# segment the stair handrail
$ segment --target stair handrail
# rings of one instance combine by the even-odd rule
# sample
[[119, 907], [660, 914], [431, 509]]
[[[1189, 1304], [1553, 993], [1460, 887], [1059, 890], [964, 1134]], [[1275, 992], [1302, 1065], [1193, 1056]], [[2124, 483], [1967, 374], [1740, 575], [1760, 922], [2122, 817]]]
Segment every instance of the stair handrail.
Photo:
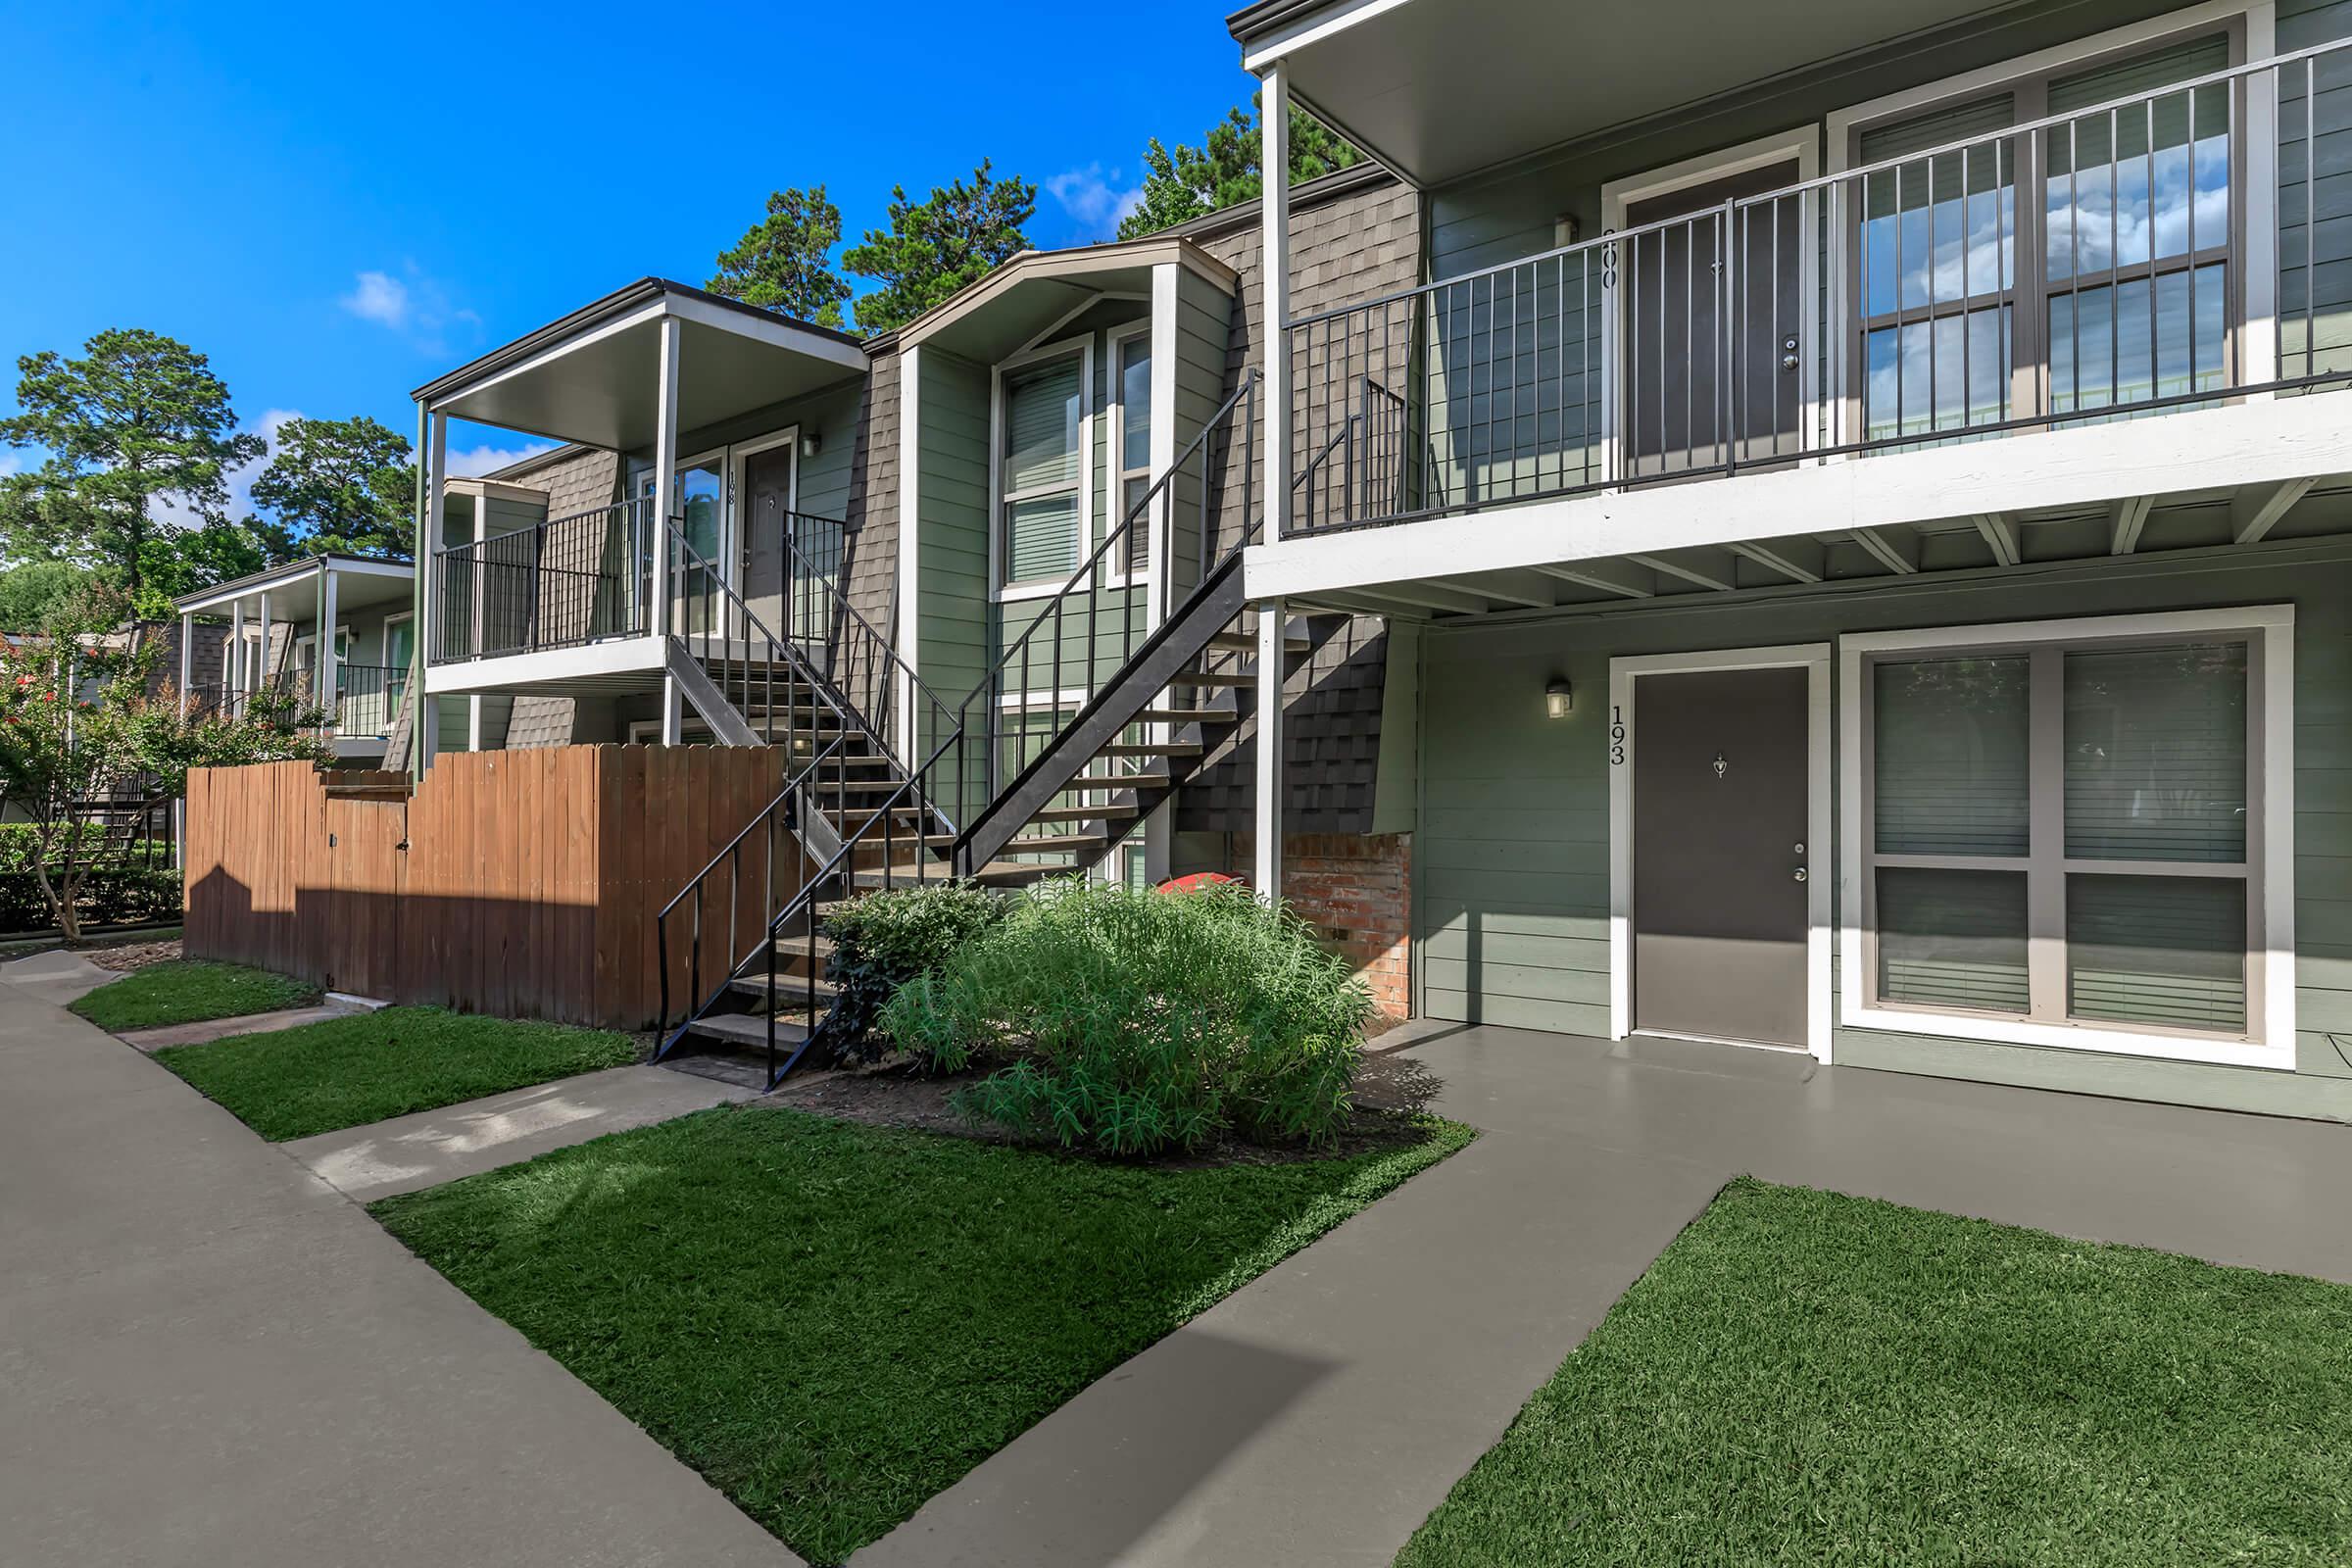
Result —
[[[1085, 657], [1088, 695], [1077, 705], [1082, 712], [1101, 685], [1093, 673], [1102, 660], [1099, 600], [1106, 586], [1103, 564], [1125, 551], [1197, 456], [1202, 458], [1237, 407], [1245, 411], [1240, 435], [1249, 450], [1242, 466], [1242, 526], [1232, 545], [1220, 555], [1215, 549], [1211, 477], [1204, 459], [1200, 478], [1200, 538], [1195, 582], [1182, 603], [1173, 600], [1175, 507], [1168, 505], [1168, 535], [1156, 585], [1161, 603], [1160, 626], [1174, 620], [1210, 582], [1225, 563], [1254, 541], [1259, 524], [1253, 514], [1257, 392], [1261, 374], [1252, 368], [1159, 476], [1130, 508], [1055, 593], [1042, 600], [1020, 602], [1032, 618], [987, 670], [956, 710], [956, 728], [967, 736], [975, 730], [974, 708], [979, 705], [988, 799], [1000, 796], [995, 719], [1006, 691], [1031, 692], [1031, 645], [1050, 620], [1053, 624], [1054, 689], [1058, 695], [1071, 604], [1082, 594], [1086, 597]], [[1122, 664], [1157, 627], [1129, 632], [1119, 653]], [[1021, 674], [1017, 688], [1004, 681], [1017, 661]], [[959, 836], [959, 858], [972, 829], [967, 826]], [[1133, 581], [1121, 581], [1113, 591], [1134, 589]]]

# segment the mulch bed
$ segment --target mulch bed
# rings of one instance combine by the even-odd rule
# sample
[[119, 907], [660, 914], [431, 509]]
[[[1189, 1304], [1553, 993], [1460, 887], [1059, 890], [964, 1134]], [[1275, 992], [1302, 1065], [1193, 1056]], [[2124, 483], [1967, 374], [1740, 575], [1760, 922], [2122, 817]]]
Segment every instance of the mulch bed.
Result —
[[120, 972], [128, 972], [164, 962], [177, 960], [182, 956], [182, 942], [174, 938], [168, 941], [137, 943], [81, 950], [81, 956], [99, 967]]
[[[797, 1076], [757, 1103], [791, 1108], [862, 1124], [923, 1131], [1002, 1144], [1018, 1142], [1001, 1129], [967, 1122], [950, 1103], [955, 1091], [982, 1076], [976, 1072], [935, 1077], [919, 1076], [900, 1059], [867, 1068], [819, 1071]], [[1239, 1164], [1276, 1164], [1365, 1153], [1414, 1144], [1424, 1137], [1403, 1118], [1425, 1106], [1436, 1086], [1413, 1062], [1367, 1056], [1356, 1081], [1357, 1109], [1335, 1148], [1271, 1147], [1227, 1140], [1192, 1153], [1175, 1153], [1141, 1162], [1158, 1168], [1196, 1168]]]

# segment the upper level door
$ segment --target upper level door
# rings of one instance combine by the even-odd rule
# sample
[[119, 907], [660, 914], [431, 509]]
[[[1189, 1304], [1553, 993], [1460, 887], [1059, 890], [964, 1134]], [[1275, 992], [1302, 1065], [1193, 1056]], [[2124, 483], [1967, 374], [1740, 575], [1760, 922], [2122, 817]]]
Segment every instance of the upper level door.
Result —
[[1802, 196], [1752, 200], [1799, 181], [1799, 164], [1793, 157], [1628, 203], [1617, 268], [1623, 343], [1618, 427], [1626, 477], [1651, 478], [1797, 455], [1803, 415], [1801, 280], [1807, 235]]

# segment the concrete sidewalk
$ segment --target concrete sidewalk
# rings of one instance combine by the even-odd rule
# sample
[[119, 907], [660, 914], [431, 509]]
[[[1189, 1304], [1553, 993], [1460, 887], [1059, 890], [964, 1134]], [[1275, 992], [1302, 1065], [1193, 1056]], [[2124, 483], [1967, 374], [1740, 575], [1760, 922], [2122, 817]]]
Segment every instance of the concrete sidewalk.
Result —
[[1377, 1054], [1433, 1073], [1444, 1085], [1435, 1108], [1483, 1128], [1479, 1142], [1356, 1216], [1085, 1391], [854, 1559], [854, 1568], [1381, 1568], [1632, 1281], [1732, 1176], [1742, 1173], [2234, 1263], [2352, 1281], [2352, 1233], [2341, 1204], [2352, 1184], [2352, 1129], [1815, 1065], [1808, 1058], [1729, 1048], [1609, 1043], [1479, 1027], [1419, 1025], [1384, 1037]]
[[282, 1150], [346, 1195], [362, 1202], [437, 1185], [620, 1131], [663, 1121], [710, 1106], [758, 1098], [756, 1089], [641, 1063], [598, 1071], [372, 1124], [287, 1142]]
[[559, 1568], [797, 1563], [796, 1557], [597, 1396], [401, 1248], [353, 1203], [152, 1061], [24, 991], [0, 985], [0, 1559], [38, 1565], [210, 1564], [411, 1568], [419, 1562]]

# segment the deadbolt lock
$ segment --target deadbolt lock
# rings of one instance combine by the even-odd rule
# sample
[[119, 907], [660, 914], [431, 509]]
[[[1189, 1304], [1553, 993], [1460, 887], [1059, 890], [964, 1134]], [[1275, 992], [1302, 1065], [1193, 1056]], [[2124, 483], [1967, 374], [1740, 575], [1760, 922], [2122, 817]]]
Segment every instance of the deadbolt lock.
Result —
[[1807, 882], [1808, 877], [1807, 868], [1800, 866], [1793, 871], [1793, 880], [1799, 883]]

